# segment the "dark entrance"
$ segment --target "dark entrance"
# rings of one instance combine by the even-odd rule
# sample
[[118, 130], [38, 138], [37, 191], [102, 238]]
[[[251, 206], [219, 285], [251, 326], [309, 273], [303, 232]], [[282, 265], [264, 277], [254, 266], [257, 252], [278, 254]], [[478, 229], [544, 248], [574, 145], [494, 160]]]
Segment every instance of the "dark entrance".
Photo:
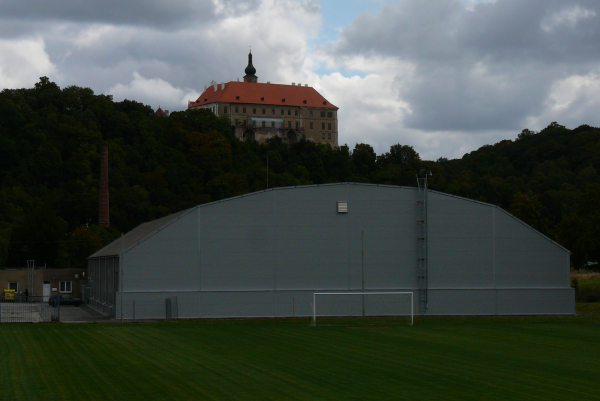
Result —
[[247, 129], [243, 134], [243, 140], [248, 142], [255, 141], [255, 134], [253, 130]]
[[287, 132], [286, 137], [287, 141], [290, 143], [295, 143], [299, 140], [298, 139], [296, 132], [292, 130], [291, 130]]

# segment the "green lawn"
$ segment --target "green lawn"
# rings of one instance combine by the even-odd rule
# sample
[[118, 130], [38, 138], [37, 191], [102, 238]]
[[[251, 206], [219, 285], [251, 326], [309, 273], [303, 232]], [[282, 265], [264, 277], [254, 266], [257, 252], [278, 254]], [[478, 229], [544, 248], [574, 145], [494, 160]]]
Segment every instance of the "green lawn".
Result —
[[149, 324], [0, 324], [0, 399], [15, 400], [253, 400], [396, 400], [403, 399], [418, 400], [583, 400], [600, 399], [600, 317], [589, 317], [455, 318], [421, 318], [411, 327], [390, 319], [321, 320], [316, 327], [309, 327], [308, 321], [275, 320], [178, 322]]

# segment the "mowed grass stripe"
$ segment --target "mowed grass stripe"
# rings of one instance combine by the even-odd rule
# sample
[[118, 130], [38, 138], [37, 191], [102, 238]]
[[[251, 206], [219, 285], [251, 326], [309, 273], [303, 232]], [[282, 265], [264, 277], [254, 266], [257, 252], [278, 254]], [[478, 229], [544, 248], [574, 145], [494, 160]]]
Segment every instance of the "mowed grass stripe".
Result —
[[[36, 399], [166, 399], [194, 397], [198, 399], [394, 399], [410, 397], [451, 400], [468, 399], [587, 399], [600, 398], [597, 382], [600, 341], [597, 335], [600, 319], [485, 318], [481, 319], [422, 319], [413, 328], [387, 320], [389, 328], [354, 328], [356, 321], [336, 321], [330, 326], [308, 327], [308, 321], [242, 321], [83, 325], [43, 324], [33, 325], [0, 325], [0, 359], [13, 358], [21, 363], [17, 369], [6, 371], [2, 362], [0, 381], [3, 396]], [[384, 326], [386, 321], [367, 320]]]

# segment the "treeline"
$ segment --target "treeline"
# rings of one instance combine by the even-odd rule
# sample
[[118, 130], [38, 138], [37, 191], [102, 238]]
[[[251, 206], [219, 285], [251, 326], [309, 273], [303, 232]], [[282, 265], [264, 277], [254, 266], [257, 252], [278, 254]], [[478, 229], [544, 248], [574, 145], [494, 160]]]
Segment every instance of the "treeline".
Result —
[[[574, 267], [600, 258], [600, 130], [584, 125], [572, 130], [553, 123], [539, 133], [523, 130], [516, 139], [487, 145], [456, 160], [423, 161], [412, 147], [398, 144], [379, 156], [369, 144], [358, 144], [351, 150], [347, 145], [336, 148], [305, 141], [289, 146], [276, 139], [264, 144], [240, 142], [234, 138], [229, 122], [206, 110], [174, 112], [167, 118], [155, 116], [150, 107], [134, 101], [114, 102], [111, 96], [94, 94], [91, 89], [72, 86], [61, 88], [44, 76], [32, 89], [3, 90], [0, 96], [0, 266], [25, 266], [28, 259], [54, 267], [83, 267], [86, 257], [121, 234], [144, 222], [196, 205], [267, 188], [267, 157], [269, 166], [268, 181], [270, 187], [329, 183], [346, 181], [415, 186], [417, 173], [424, 169], [431, 172], [430, 188], [498, 205], [570, 249]], [[101, 144], [109, 144], [110, 229], [97, 226]]]

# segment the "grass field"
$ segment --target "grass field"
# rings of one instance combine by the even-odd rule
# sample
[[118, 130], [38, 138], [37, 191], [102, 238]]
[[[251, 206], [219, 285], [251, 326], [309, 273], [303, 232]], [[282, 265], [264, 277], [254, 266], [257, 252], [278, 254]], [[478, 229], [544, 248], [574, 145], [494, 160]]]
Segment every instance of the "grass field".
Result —
[[271, 400], [390, 400], [409, 399], [438, 400], [600, 400], [600, 317], [575, 317], [421, 318], [411, 327], [404, 321], [388, 319], [321, 320], [316, 327], [309, 327], [307, 319], [293, 322], [288, 320], [208, 321], [123, 324], [0, 324], [0, 399], [23, 400]]

